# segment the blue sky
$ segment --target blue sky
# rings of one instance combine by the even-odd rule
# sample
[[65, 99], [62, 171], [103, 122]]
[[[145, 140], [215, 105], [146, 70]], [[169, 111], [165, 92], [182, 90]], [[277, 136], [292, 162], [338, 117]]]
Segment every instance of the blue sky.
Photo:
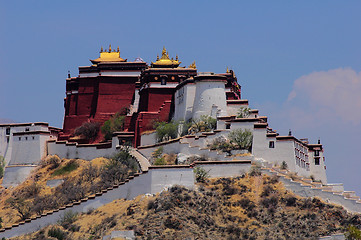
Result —
[[77, 73], [77, 66], [90, 65], [89, 59], [97, 58], [101, 46], [106, 47], [110, 44], [120, 47], [121, 57], [131, 60], [141, 56], [146, 62], [154, 61], [164, 45], [172, 56], [178, 55], [183, 65], [189, 65], [195, 60], [199, 71], [224, 72], [227, 66], [235, 71], [242, 88], [242, 97], [250, 100], [250, 105], [269, 117], [270, 126], [286, 135], [291, 128], [296, 138], [308, 137], [314, 143], [319, 137], [325, 146], [328, 178], [330, 182], [344, 182], [347, 190], [355, 190], [361, 196], [361, 158], [359, 154], [361, 147], [361, 94], [361, 78], [359, 73], [361, 69], [361, 26], [361, 1], [231, 1], [225, 2], [213, 1], [47, 1], [0, 1], [0, 117], [20, 122], [45, 121], [56, 127], [62, 127], [65, 80], [68, 69], [74, 77]]

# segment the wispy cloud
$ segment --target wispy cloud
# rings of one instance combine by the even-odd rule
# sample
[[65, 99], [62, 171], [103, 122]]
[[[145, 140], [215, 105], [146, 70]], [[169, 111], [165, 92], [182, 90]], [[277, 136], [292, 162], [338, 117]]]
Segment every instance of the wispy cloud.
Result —
[[335, 120], [343, 123], [357, 125], [361, 123], [361, 73], [356, 72], [350, 68], [340, 68], [327, 71], [315, 72], [301, 77], [295, 80], [293, 88], [289, 95], [284, 107], [291, 120], [299, 123], [300, 124], [308, 124], [312, 123], [317, 124], [322, 124]]

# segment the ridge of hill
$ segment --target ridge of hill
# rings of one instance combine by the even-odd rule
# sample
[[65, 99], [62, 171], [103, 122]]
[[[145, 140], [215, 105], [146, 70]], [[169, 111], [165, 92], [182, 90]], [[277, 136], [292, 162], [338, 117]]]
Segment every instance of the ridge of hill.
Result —
[[58, 225], [49, 226], [35, 233], [15, 238], [13, 239], [49, 239], [50, 235], [58, 239], [99, 239], [117, 230], [133, 230], [137, 239], [317, 239], [321, 236], [342, 232], [351, 225], [361, 228], [361, 215], [348, 213], [343, 207], [325, 203], [317, 198], [301, 198], [286, 189], [276, 176], [260, 175], [256, 172], [252, 172], [235, 178], [222, 178], [210, 179], [204, 183], [198, 184], [196, 190], [190, 190], [180, 186], [173, 186], [168, 190], [154, 196], [146, 195], [140, 196], [133, 200], [116, 200], [95, 210], [69, 218], [63, 217]]

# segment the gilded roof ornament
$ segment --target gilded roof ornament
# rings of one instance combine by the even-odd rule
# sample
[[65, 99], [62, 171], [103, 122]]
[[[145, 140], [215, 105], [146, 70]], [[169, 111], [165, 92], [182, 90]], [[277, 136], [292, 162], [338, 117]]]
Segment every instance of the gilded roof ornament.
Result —
[[109, 48], [109, 49], [104, 51], [102, 46], [100, 52], [100, 57], [96, 59], [92, 60], [89, 60], [94, 64], [96, 64], [102, 62], [126, 62], [127, 60], [120, 57], [120, 55], [119, 46], [116, 51], [115, 48], [112, 52], [111, 45], [110, 43]]
[[196, 69], [196, 65], [195, 60], [190, 66], [189, 64], [189, 68], [191, 68]]
[[163, 47], [162, 54], [162, 55], [159, 59], [159, 55], [157, 55], [157, 58], [155, 63], [152, 62], [151, 67], [157, 68], [158, 67], [164, 68], [167, 67], [171, 68], [178, 67], [181, 62], [178, 61], [178, 57], [177, 55], [176, 60], [170, 58], [168, 53], [165, 47]]
[[229, 69], [227, 65], [226, 73], [229, 73]]

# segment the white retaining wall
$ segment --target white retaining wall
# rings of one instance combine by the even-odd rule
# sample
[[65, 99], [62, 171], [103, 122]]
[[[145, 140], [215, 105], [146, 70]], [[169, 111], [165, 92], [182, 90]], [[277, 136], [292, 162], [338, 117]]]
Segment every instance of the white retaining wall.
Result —
[[249, 172], [251, 168], [251, 161], [247, 162], [246, 160], [243, 164], [239, 162], [237, 163], [229, 163], [229, 162], [225, 164], [213, 164], [209, 162], [205, 163], [199, 162], [195, 165], [201, 167], [206, 170], [211, 178], [228, 177], [237, 177]]
[[78, 159], [91, 160], [95, 158], [100, 157], [110, 156], [117, 151], [117, 147], [119, 147], [119, 141], [117, 137], [113, 137], [112, 144], [110, 148], [99, 148], [97, 144], [89, 144], [67, 143], [64, 141], [60, 141], [58, 142], [54, 141], [50, 141], [47, 143], [48, 147], [48, 155], [57, 155], [61, 158]]
[[25, 165], [27, 166], [21, 165], [23, 166], [9, 166], [5, 168], [3, 180], [1, 185], [6, 188], [19, 185], [21, 183], [26, 180], [26, 178], [30, 175], [31, 171], [35, 169], [38, 166], [36, 165]]

